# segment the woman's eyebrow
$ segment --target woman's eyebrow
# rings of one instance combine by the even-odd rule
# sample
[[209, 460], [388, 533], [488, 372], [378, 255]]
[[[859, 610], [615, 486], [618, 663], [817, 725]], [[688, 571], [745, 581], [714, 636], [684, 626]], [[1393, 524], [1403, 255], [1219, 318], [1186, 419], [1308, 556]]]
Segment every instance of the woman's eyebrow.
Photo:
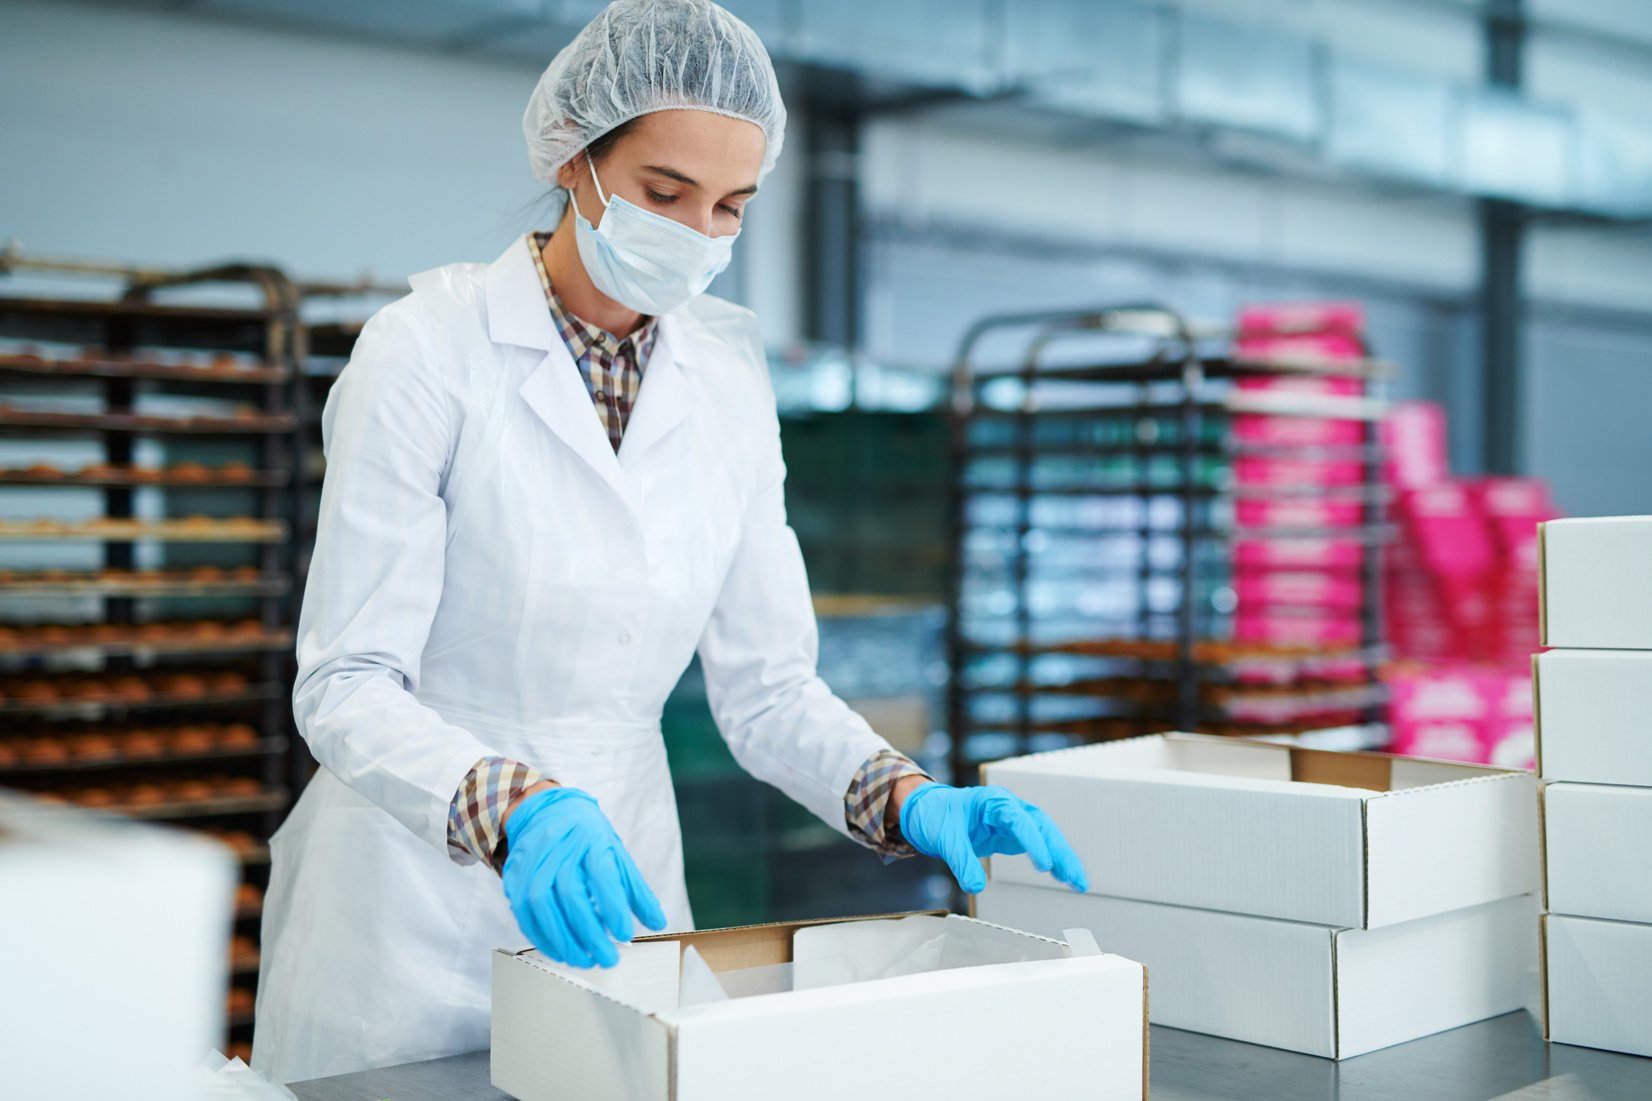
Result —
[[[652, 165], [643, 165], [643, 170], [661, 175], [678, 182], [694, 187], [702, 186], [696, 180], [668, 166]], [[755, 183], [728, 193], [732, 195], [744, 195], [755, 194], [758, 189]]]

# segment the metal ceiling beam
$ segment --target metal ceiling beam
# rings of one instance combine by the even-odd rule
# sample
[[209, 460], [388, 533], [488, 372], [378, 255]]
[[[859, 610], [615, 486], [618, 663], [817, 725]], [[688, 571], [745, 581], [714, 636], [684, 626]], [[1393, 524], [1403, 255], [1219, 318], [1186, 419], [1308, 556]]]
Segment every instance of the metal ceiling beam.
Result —
[[[1481, 199], [1478, 208], [1481, 261], [1480, 306], [1481, 319], [1482, 461], [1485, 473], [1514, 474], [1524, 471], [1527, 414], [1525, 397], [1526, 375], [1522, 346], [1523, 308], [1521, 289], [1524, 240], [1528, 213], [1520, 204], [1496, 199]], [[1524, 0], [1490, 0], [1484, 14], [1487, 84], [1516, 91], [1520, 88], [1527, 23], [1523, 17]]]
[[805, 336], [811, 340], [847, 348], [858, 348], [861, 332], [861, 301], [862, 293], [859, 164], [863, 118], [853, 106], [828, 102], [813, 95], [804, 99], [804, 150], [807, 175], [804, 184], [804, 262]]

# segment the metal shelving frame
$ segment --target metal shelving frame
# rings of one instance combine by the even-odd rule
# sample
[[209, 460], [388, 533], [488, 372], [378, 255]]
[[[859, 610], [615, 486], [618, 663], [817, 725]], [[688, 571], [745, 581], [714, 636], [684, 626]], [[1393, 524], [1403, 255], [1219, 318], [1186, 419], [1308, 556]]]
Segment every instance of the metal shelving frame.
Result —
[[[1246, 359], [1207, 350], [1212, 341], [1173, 311], [1153, 303], [996, 315], [975, 322], [962, 339], [951, 376], [952, 450], [950, 609], [946, 643], [952, 677], [948, 692], [949, 763], [955, 783], [974, 783], [980, 763], [1007, 754], [971, 752], [971, 735], [984, 730], [1012, 733], [1016, 754], [1033, 749], [1036, 733], [1078, 732], [1108, 719], [1038, 721], [1033, 712], [1035, 694], [1034, 659], [1041, 653], [1069, 652], [1105, 661], [1120, 685], [1143, 676], [1172, 686], [1172, 700], [1145, 720], [1164, 729], [1199, 730], [1214, 721], [1204, 695], [1248, 662], [1304, 670], [1325, 656], [1201, 656], [1203, 646], [1224, 640], [1222, 629], [1201, 632], [1201, 620], [1218, 611], [1202, 603], [1202, 584], [1215, 569], [1232, 574], [1231, 548], [1241, 540], [1326, 538], [1359, 544], [1358, 646], [1334, 651], [1336, 659], [1360, 663], [1364, 690], [1353, 696], [1364, 736], [1379, 738], [1387, 714], [1377, 669], [1384, 656], [1380, 610], [1381, 548], [1389, 537], [1379, 431], [1386, 366], [1367, 358], [1349, 363]], [[1169, 653], [1147, 657], [1102, 653], [1103, 647], [1041, 645], [1029, 588], [1034, 530], [1042, 534], [1136, 535], [1142, 549], [1134, 573], [1139, 598], [1136, 620], [1108, 637], [1173, 643]], [[994, 642], [972, 637], [967, 591], [972, 573], [968, 535], [983, 528], [1007, 534], [1011, 640]], [[1242, 455], [1309, 460], [1358, 461], [1361, 482], [1342, 489], [1305, 485], [1264, 488], [1202, 483], [1200, 460], [1231, 462]], [[1242, 445], [1225, 434], [1226, 416], [1241, 413], [1350, 419], [1361, 424], [1361, 443], [1352, 446]], [[1208, 520], [1213, 506], [1248, 498], [1295, 500], [1333, 499], [1358, 504], [1359, 525], [1349, 527], [1260, 527]], [[1040, 486], [1032, 474], [1037, 461], [1048, 458], [1133, 458], [1139, 476], [1153, 458], [1173, 461], [1175, 477], [1161, 484], [1143, 477], [1135, 484]], [[1034, 525], [1034, 501], [1064, 497], [1130, 498], [1141, 503], [1136, 527]], [[1355, 377], [1363, 383], [1361, 396], [1287, 396], [1220, 390], [1221, 385], [1247, 377]], [[1098, 445], [1042, 443], [1034, 427], [1053, 418], [1086, 423], [1136, 418], [1130, 441]], [[1115, 362], [1071, 362], [1073, 342], [1110, 335], [1149, 341], [1150, 351]], [[975, 685], [972, 658], [1012, 654], [1015, 674], [1006, 683]], [[988, 692], [1013, 698], [1013, 722], [976, 722], [971, 704]], [[1019, 358], [1011, 367], [984, 368], [978, 361], [987, 339], [1018, 338]], [[1171, 618], [1151, 610], [1146, 592], [1150, 581], [1174, 576], [1178, 595]], [[977, 484], [971, 471], [981, 459], [1010, 459], [1015, 475], [1010, 483]], [[970, 512], [980, 496], [1014, 499], [1013, 517], [981, 524]], [[1154, 498], [1174, 498], [1181, 514], [1173, 530], [1154, 524], [1148, 504]], [[1072, 392], [1096, 384], [1097, 404], [1044, 402], [1052, 383]], [[1153, 564], [1147, 541], [1174, 537], [1181, 553], [1174, 568]], [[1008, 381], [1017, 384], [1017, 404], [987, 404], [982, 389]], [[982, 443], [971, 429], [993, 419], [1008, 426], [1011, 439]], [[1120, 566], [1089, 565], [1093, 577], [1120, 576]], [[1097, 694], [1097, 702], [1124, 703], [1124, 697]], [[1124, 391], [1133, 398], [1106, 402]], [[1053, 362], [1065, 350], [1068, 363]]]
[[[220, 653], [249, 677], [245, 690], [122, 702], [109, 698], [36, 707], [9, 703], [7, 711], [33, 716], [42, 732], [79, 719], [146, 728], [197, 722], [222, 710], [223, 721], [249, 721], [256, 712], [257, 742], [223, 751], [100, 757], [0, 766], [0, 781], [85, 787], [117, 770], [130, 769], [135, 780], [165, 780], [169, 770], [203, 767], [257, 777], [259, 794], [125, 808], [132, 816], [270, 836], [285, 817], [295, 789], [287, 764], [293, 739], [289, 695], [293, 614], [292, 487], [298, 425], [291, 406], [298, 351], [294, 341], [298, 298], [291, 281], [276, 268], [246, 262], [173, 270], [26, 255], [13, 246], [0, 253], [0, 276], [27, 274], [103, 281], [77, 284], [74, 297], [0, 293], [0, 335], [14, 347], [39, 342], [106, 351], [77, 358], [12, 354], [0, 360], [0, 379], [47, 396], [65, 384], [96, 395], [103, 411], [63, 417], [11, 410], [0, 416], [0, 438], [91, 438], [101, 444], [101, 460], [118, 471], [89, 478], [12, 475], [0, 480], [8, 487], [91, 488], [100, 493], [103, 518], [132, 521], [137, 490], [227, 490], [249, 495], [263, 529], [185, 530], [171, 522], [79, 529], [68, 537], [102, 543], [101, 568], [127, 572], [120, 578], [95, 578], [64, 570], [47, 579], [12, 575], [0, 580], [0, 599], [13, 608], [36, 596], [94, 597], [104, 624], [137, 624], [140, 598], [230, 596], [255, 604], [263, 633], [195, 647], [130, 639], [106, 644], [77, 640], [73, 652], [97, 657], [100, 672], [113, 676], [148, 669], [153, 659], [193, 650], [213, 668]], [[247, 545], [256, 559], [257, 579], [193, 583], [185, 576], [135, 576], [137, 545], [151, 540], [200, 542], [203, 533], [216, 542]], [[179, 437], [245, 440], [250, 470], [234, 478], [129, 475], [138, 439]], [[139, 397], [147, 394], [221, 398], [249, 403], [256, 411], [239, 419], [157, 418], [134, 415]], [[220, 370], [156, 363], [132, 352], [138, 348], [174, 353], [224, 352], [255, 356], [258, 367]], [[0, 666], [24, 668], [59, 650], [15, 645], [0, 653]], [[268, 861], [259, 846], [241, 857], [244, 881], [263, 887]], [[240, 908], [235, 929], [256, 939], [261, 908]], [[247, 1040], [251, 1014], [230, 1017], [226, 1046]], [[209, 295], [251, 300], [247, 305], [196, 304]], [[250, 989], [256, 977], [244, 965], [235, 969], [236, 985]]]

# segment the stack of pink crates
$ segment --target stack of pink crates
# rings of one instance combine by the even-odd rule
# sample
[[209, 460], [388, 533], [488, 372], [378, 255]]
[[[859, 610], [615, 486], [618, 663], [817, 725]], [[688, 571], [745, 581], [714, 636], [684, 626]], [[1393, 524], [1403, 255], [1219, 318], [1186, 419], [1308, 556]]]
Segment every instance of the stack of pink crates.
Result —
[[[1233, 470], [1237, 525], [1255, 535], [1235, 541], [1234, 578], [1237, 607], [1233, 633], [1237, 642], [1330, 649], [1355, 648], [1362, 643], [1360, 612], [1365, 597], [1361, 577], [1362, 547], [1355, 532], [1337, 539], [1337, 529], [1358, 529], [1365, 523], [1360, 500], [1352, 492], [1364, 479], [1359, 450], [1364, 444], [1364, 423], [1351, 419], [1241, 412], [1232, 421], [1238, 456]], [[1335, 375], [1335, 364], [1357, 364], [1366, 358], [1363, 309], [1355, 303], [1273, 304], [1248, 306], [1239, 313], [1235, 358], [1318, 365], [1333, 369], [1330, 373], [1240, 378], [1236, 386], [1241, 398], [1356, 398], [1365, 395], [1366, 380], [1353, 374]], [[1293, 528], [1314, 529], [1311, 537], [1280, 536], [1281, 531]]]
[[1416, 401], [1395, 406], [1384, 429], [1398, 535], [1385, 560], [1384, 619], [1394, 664], [1389, 668], [1395, 753], [1531, 768], [1533, 728], [1529, 667], [1530, 653], [1538, 648], [1537, 523], [1557, 515], [1545, 483], [1533, 478], [1452, 479], [1447, 472], [1445, 417], [1440, 407]]

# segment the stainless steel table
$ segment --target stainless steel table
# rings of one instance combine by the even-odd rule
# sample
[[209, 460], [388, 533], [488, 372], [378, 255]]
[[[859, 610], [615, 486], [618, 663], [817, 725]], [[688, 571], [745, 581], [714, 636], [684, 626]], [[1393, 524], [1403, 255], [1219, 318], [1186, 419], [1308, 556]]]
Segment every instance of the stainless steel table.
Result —
[[[1652, 1101], [1652, 1060], [1562, 1045], [1545, 1045], [1530, 1015], [1515, 1013], [1349, 1060], [1338, 1062], [1158, 1027], [1151, 1029], [1151, 1095], [1157, 1101], [1221, 1098], [1236, 1101], [1594, 1101]], [[488, 1083], [488, 1052], [481, 1052], [292, 1084], [290, 1088], [303, 1101], [511, 1101]]]

